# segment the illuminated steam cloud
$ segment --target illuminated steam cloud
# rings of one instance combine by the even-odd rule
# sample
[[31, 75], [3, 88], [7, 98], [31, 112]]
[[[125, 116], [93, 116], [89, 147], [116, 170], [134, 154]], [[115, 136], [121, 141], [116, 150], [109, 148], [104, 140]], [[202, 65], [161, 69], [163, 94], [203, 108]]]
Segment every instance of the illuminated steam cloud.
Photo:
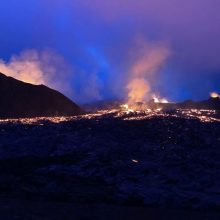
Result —
[[161, 69], [169, 56], [170, 52], [169, 48], [166, 45], [162, 44], [154, 44], [141, 41], [140, 43], [139, 41], [138, 51], [133, 51], [134, 54], [138, 53], [136, 58], [130, 70], [130, 79], [127, 85], [128, 93], [128, 98], [130, 103], [142, 101], [148, 98], [152, 95], [151, 86], [149, 82], [150, 79], [158, 77], [157, 76], [157, 74]]
[[43, 84], [55, 89], [59, 90], [63, 92], [68, 95], [68, 94], [72, 93], [71, 85], [69, 83], [70, 75], [70, 71], [67, 64], [61, 56], [51, 51], [46, 51], [26, 50], [17, 55], [13, 55], [9, 61], [10, 62], [6, 62], [0, 59], [0, 72], [1, 72], [7, 75], [23, 81], [28, 83], [37, 84]]
[[[41, 52], [34, 50], [26, 50], [17, 55], [13, 55], [8, 63], [0, 59], [0, 71], [5, 74], [28, 83], [37, 84], [46, 84], [52, 87], [57, 87], [59, 80], [63, 81], [65, 79], [67, 71], [67, 65], [62, 57], [59, 55], [50, 51], [41, 51]], [[61, 73], [65, 71], [65, 75]]]
[[[38, 85], [43, 84], [57, 90], [62, 92], [67, 96], [80, 103], [87, 102], [93, 100], [97, 100], [101, 99], [101, 95], [99, 83], [96, 72], [89, 73], [82, 70], [78, 68], [77, 70], [66, 62], [63, 57], [54, 52], [50, 50], [38, 51], [33, 49], [31, 50], [26, 50], [22, 52], [18, 55], [13, 55], [10, 60], [6, 62], [0, 59], [0, 72], [17, 79], [25, 82]], [[80, 88], [76, 87], [79, 85], [80, 80]]]

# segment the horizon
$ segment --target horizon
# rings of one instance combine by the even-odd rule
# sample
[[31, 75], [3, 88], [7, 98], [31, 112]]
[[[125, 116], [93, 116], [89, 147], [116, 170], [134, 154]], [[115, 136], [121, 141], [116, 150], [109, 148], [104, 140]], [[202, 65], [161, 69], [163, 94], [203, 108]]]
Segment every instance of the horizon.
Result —
[[[30, 84], [36, 86], [44, 86], [48, 87], [48, 88], [56, 91], [59, 92], [80, 106], [92, 105], [94, 104], [106, 102], [118, 102], [125, 103], [129, 101], [129, 99], [127, 98], [114, 98], [99, 100], [92, 101], [83, 103], [76, 103], [72, 98], [67, 96], [58, 90], [55, 89], [43, 84], [35, 84], [28, 82], [23, 81], [18, 79], [11, 76], [9, 76], [1, 72], [0, 73], [0, 74], [6, 76], [4, 77], [9, 77], [24, 83]], [[217, 92], [213, 92], [208, 94], [210, 95], [208, 96], [204, 99], [199, 99], [195, 100], [191, 99], [187, 99], [180, 101], [176, 101], [169, 100], [169, 101], [163, 98], [157, 97], [152, 97], [147, 100], [147, 99], [140, 102], [146, 103], [144, 102], [149, 102], [153, 100], [154, 100], [155, 103], [175, 103], [177, 104], [182, 102], [191, 101], [195, 102], [204, 101], [207, 99], [209, 99], [214, 98], [212, 99], [220, 98], [220, 96]]]

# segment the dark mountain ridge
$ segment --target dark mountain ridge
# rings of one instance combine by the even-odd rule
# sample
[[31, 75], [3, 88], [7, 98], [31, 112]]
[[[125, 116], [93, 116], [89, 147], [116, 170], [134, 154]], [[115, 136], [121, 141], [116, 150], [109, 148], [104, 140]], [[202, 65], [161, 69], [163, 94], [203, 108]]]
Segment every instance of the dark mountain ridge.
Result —
[[1, 73], [0, 74], [0, 118], [14, 118], [37, 117], [44, 117], [65, 116], [69, 116], [82, 114], [83, 110], [77, 105], [58, 91], [49, 88], [43, 85], [35, 85], [23, 82], [7, 76]]

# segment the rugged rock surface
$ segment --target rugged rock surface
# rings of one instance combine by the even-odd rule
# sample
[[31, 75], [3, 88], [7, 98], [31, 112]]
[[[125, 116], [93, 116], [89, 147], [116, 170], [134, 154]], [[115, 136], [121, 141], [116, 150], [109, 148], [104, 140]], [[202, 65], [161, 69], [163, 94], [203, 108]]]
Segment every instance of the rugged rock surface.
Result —
[[220, 203], [220, 122], [201, 122], [200, 120], [169, 116], [165, 117], [159, 116], [147, 119], [130, 121], [119, 118], [101, 116], [88, 119], [84, 118], [72, 119], [59, 123], [52, 123], [45, 119], [31, 124], [24, 124], [17, 122], [0, 122], [0, 191], [1, 195], [14, 196], [20, 198], [38, 198], [46, 200], [67, 201], [82, 203], [107, 203], [137, 205], [153, 207], [220, 209]]
[[4, 74], [0, 73], [0, 118], [11, 118], [28, 117], [51, 116], [64, 116], [77, 115], [82, 113], [82, 110], [74, 103], [62, 94], [43, 85], [34, 85], [23, 82], [10, 77], [5, 76]]

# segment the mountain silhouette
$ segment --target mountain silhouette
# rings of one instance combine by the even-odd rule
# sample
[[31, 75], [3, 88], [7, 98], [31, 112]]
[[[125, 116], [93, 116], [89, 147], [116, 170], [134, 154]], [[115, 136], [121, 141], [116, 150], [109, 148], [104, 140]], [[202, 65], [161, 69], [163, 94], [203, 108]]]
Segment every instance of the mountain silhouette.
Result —
[[13, 78], [0, 73], [0, 118], [14, 118], [37, 117], [43, 117], [66, 116], [70, 116], [82, 114], [83, 110], [77, 105], [58, 91], [49, 88], [43, 85], [35, 85], [17, 80]]

